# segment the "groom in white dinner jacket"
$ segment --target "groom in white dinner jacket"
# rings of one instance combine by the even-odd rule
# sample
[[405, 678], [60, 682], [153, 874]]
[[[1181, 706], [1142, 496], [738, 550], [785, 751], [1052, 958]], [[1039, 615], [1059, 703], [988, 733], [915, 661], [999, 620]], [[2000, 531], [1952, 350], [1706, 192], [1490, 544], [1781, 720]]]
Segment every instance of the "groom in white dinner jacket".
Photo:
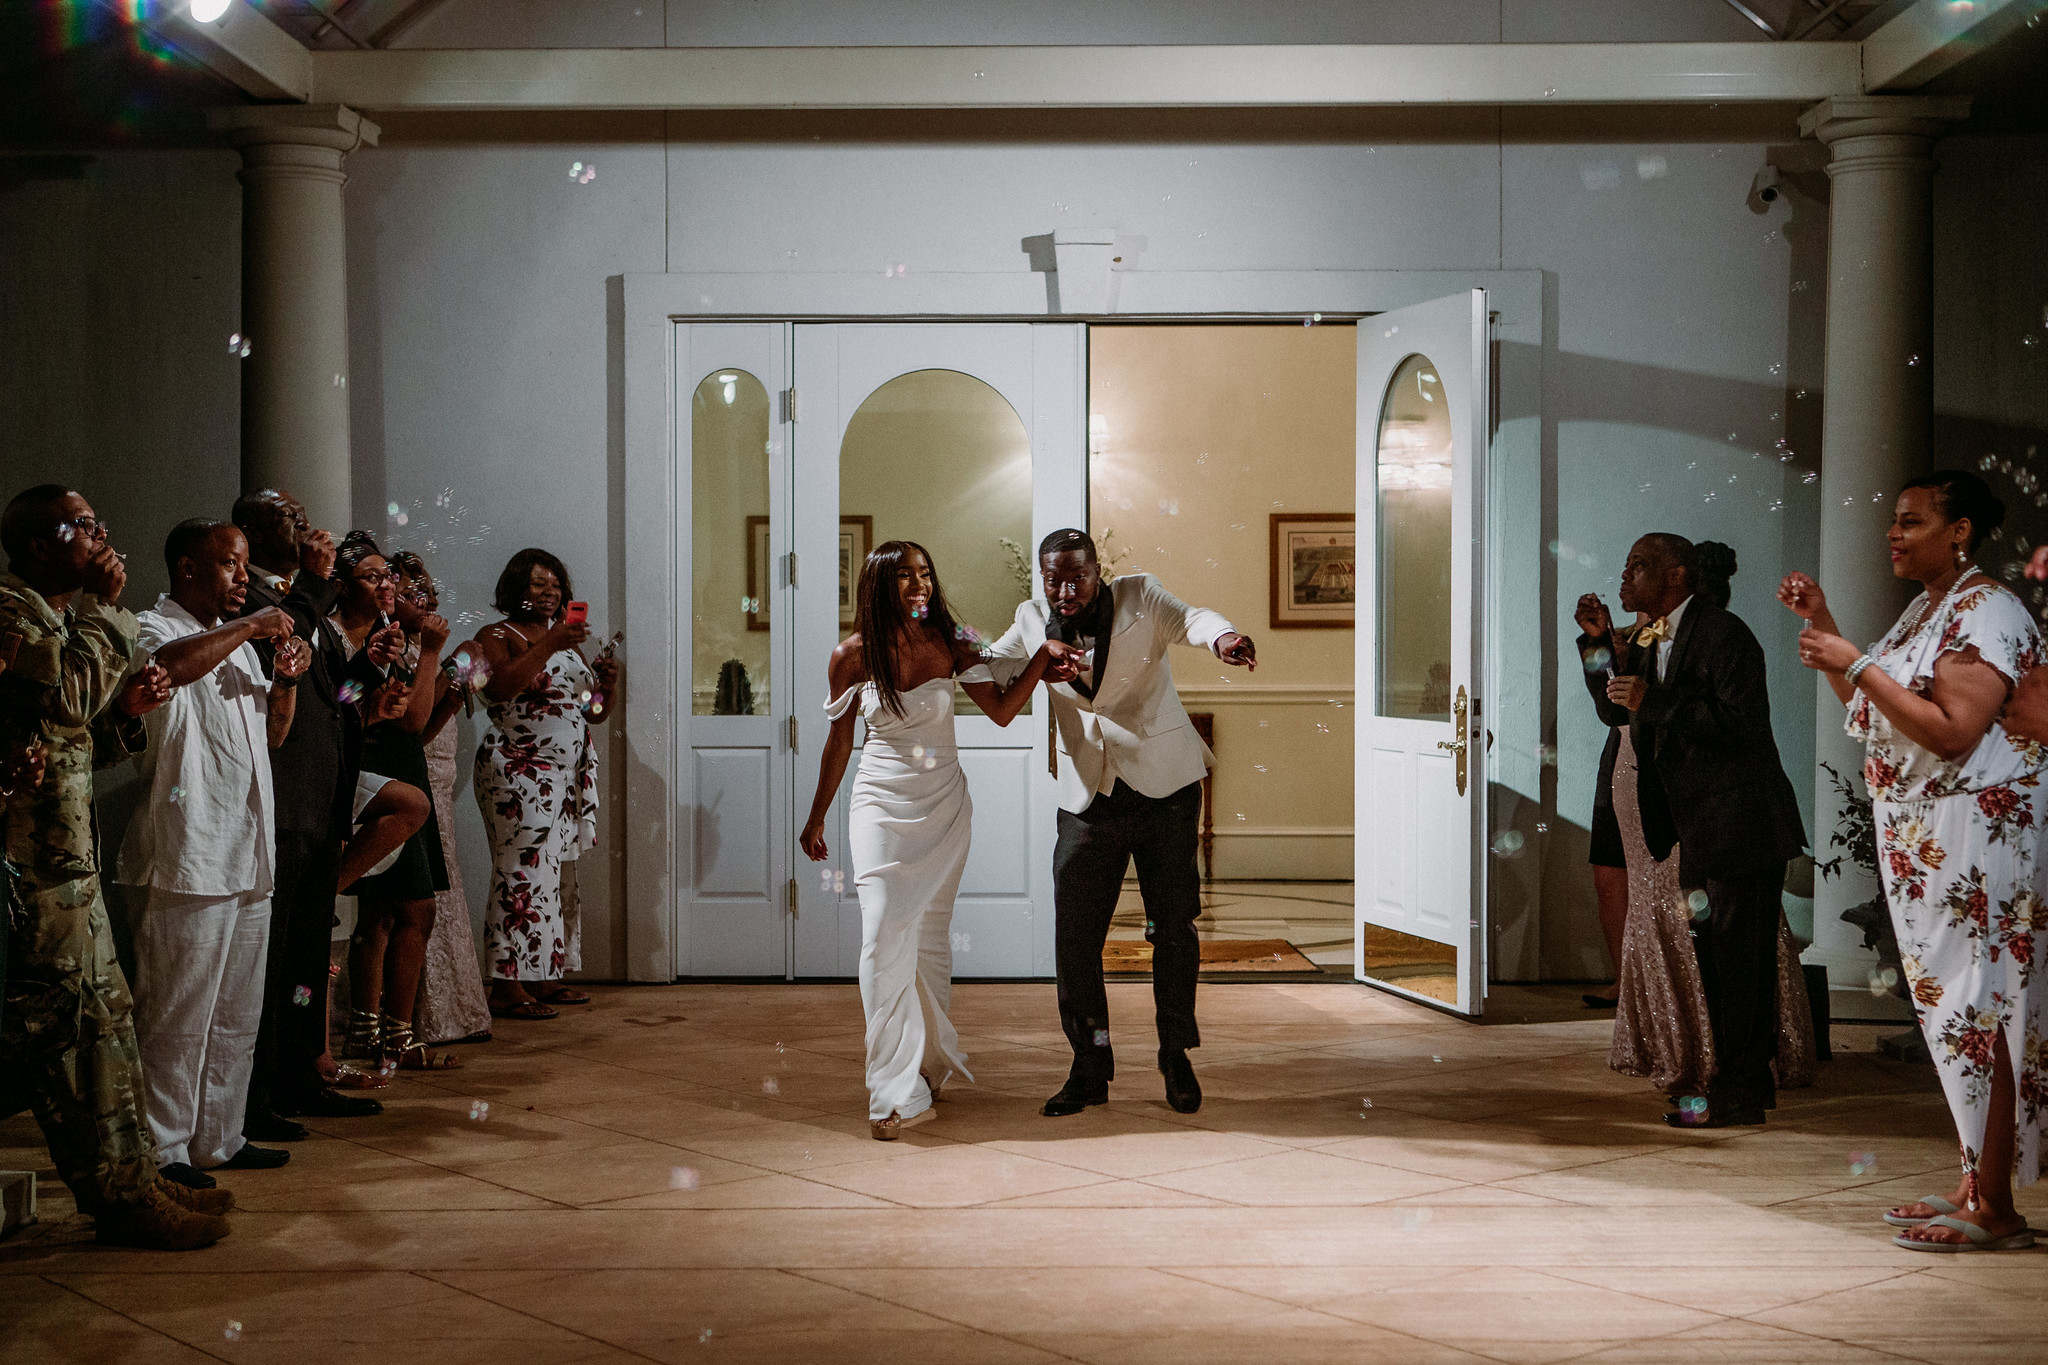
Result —
[[1066, 529], [1045, 537], [1037, 556], [1046, 596], [1020, 604], [1012, 628], [989, 650], [992, 658], [1028, 661], [1049, 636], [1082, 651], [1078, 677], [1046, 687], [1057, 732], [1054, 762], [1061, 808], [1054, 860], [1058, 997], [1063, 1027], [1075, 1055], [1067, 1083], [1042, 1108], [1047, 1116], [1068, 1115], [1106, 1102], [1114, 1070], [1101, 956], [1127, 868], [1134, 859], [1151, 943], [1160, 1068], [1170, 1106], [1186, 1114], [1200, 1108], [1201, 1092], [1185, 1052], [1201, 1043], [1193, 1009], [1201, 955], [1194, 925], [1201, 909], [1196, 859], [1202, 782], [1214, 760], [1180, 703], [1165, 656], [1170, 644], [1204, 649], [1233, 665], [1256, 667], [1254, 645], [1217, 612], [1179, 602], [1150, 574], [1132, 574], [1104, 581], [1092, 539], [1083, 531]]

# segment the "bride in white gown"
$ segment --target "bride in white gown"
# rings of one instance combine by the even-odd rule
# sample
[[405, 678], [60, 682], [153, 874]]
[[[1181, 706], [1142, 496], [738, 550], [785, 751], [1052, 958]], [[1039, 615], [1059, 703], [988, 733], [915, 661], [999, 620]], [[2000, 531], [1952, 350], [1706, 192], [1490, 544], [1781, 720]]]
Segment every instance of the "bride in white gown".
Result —
[[928, 553], [914, 542], [891, 540], [871, 551], [862, 568], [856, 594], [856, 630], [830, 655], [828, 715], [833, 723], [821, 758], [818, 788], [799, 845], [814, 862], [828, 858], [823, 826], [853, 748], [856, 716], [869, 727], [849, 809], [849, 844], [863, 920], [859, 979], [866, 1022], [866, 1072], [873, 1137], [893, 1141], [901, 1128], [930, 1118], [935, 1095], [952, 1073], [972, 1080], [950, 1019], [951, 915], [970, 846], [972, 805], [956, 751], [953, 693], [956, 681], [991, 720], [1007, 726], [1040, 680], [1071, 677], [1066, 645], [1050, 641], [1009, 684], [1002, 687], [951, 614]]

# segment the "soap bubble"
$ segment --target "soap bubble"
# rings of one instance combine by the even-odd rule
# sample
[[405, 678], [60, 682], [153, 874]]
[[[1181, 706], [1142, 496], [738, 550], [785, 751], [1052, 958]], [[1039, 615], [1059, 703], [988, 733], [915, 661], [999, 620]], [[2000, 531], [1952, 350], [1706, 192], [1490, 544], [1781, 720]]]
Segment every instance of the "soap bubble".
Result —
[[231, 1341], [240, 1339], [242, 1332], [242, 1323], [238, 1320], [227, 1320], [223, 1334], [224, 1338]]
[[1105, 1028], [1099, 1028], [1093, 1031], [1092, 1043], [1095, 1047], [1108, 1047], [1110, 1043], [1109, 1031]]
[[1849, 1155], [1849, 1173], [1854, 1176], [1874, 1175], [1877, 1171], [1877, 1155], [1871, 1151], [1851, 1151]]
[[1536, 832], [1543, 834], [1548, 832], [1548, 825], [1544, 822], [1537, 822], [1535, 826]]
[[971, 934], [955, 932], [950, 934], [949, 939], [952, 951], [956, 953], [965, 953], [971, 951]]
[[820, 867], [819, 872], [821, 880], [821, 890], [831, 891], [833, 874], [831, 869]]
[[470, 1109], [470, 1118], [474, 1121], [482, 1122], [488, 1118], [490, 1107], [488, 1101], [478, 1100], [473, 1100]]
[[778, 1081], [772, 1076], [763, 1079], [761, 1086], [762, 1093], [772, 1096], [779, 1094], [780, 1089]]
[[1802, 476], [1801, 480], [1802, 484], [1809, 485], [1816, 483], [1819, 479], [1819, 475], [1817, 471], [1807, 471]]
[[1690, 1116], [1704, 1115], [1707, 1110], [1707, 1099], [1703, 1096], [1684, 1096], [1679, 1099], [1679, 1109], [1681, 1113]]
[[1695, 889], [1687, 895], [1687, 904], [1691, 918], [1695, 921], [1704, 921], [1709, 917], [1711, 910], [1710, 899], [1703, 889]]
[[176, 805], [181, 803], [185, 795], [185, 790], [182, 786], [174, 785], [171, 789], [169, 795], [169, 800], [171, 804]]
[[1427, 1208], [1407, 1211], [1403, 1218], [1403, 1226], [1404, 1230], [1414, 1231], [1431, 1221], [1431, 1211]]
[[292, 1002], [295, 1006], [306, 1006], [312, 1001], [312, 993], [310, 987], [303, 985], [294, 987]]
[[1898, 973], [1896, 969], [1886, 966], [1879, 968], [1872, 968], [1868, 977], [1868, 984], [1871, 994], [1876, 997], [1882, 997], [1892, 992], [1898, 983]]
[[1492, 850], [1496, 855], [1507, 858], [1518, 856], [1524, 848], [1525, 838], [1519, 831], [1510, 829], [1500, 833], [1492, 843]]
[[1636, 166], [1639, 179], [1646, 180], [1664, 177], [1669, 167], [1666, 158], [1660, 155], [1650, 155], [1637, 157]]
[[700, 1185], [700, 1175], [696, 1169], [685, 1166], [676, 1166], [671, 1169], [669, 1180], [669, 1188], [677, 1190], [697, 1190]]

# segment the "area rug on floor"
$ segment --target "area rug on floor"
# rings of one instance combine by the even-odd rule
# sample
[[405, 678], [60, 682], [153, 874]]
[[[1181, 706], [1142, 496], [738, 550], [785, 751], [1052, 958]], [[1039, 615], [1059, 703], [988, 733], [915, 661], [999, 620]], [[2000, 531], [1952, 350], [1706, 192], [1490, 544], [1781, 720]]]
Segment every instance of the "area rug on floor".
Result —
[[[1319, 968], [1286, 940], [1265, 940], [1209, 940], [1201, 943], [1201, 969], [1205, 972], [1319, 972]], [[1143, 974], [1152, 971], [1152, 944], [1141, 939], [1107, 941], [1104, 947], [1103, 958], [1105, 974]]]

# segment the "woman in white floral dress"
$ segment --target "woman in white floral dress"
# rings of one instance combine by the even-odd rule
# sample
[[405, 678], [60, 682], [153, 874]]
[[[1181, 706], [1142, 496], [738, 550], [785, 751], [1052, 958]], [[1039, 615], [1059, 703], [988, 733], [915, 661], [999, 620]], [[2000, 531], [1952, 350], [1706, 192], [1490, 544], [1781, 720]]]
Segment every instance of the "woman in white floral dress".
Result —
[[591, 665], [578, 649], [589, 633], [586, 623], [564, 610], [573, 591], [563, 562], [545, 550], [525, 549], [512, 556], [497, 585], [495, 604], [507, 619], [482, 630], [468, 650], [483, 661], [488, 680], [480, 683], [490, 722], [476, 753], [473, 786], [491, 843], [493, 866], [487, 910], [487, 969], [493, 980], [489, 1010], [496, 1017], [539, 1020], [557, 1017], [556, 1005], [587, 1004], [591, 998], [561, 978], [580, 969], [580, 921], [567, 866], [596, 841], [597, 759], [589, 728], [608, 719], [615, 707], [619, 672], [608, 652]]
[[1868, 654], [1841, 637], [1820, 588], [1803, 573], [1786, 577], [1779, 597], [1809, 624], [1801, 635], [1801, 661], [1822, 674], [1848, 707], [1847, 733], [1867, 743], [1865, 778], [1874, 802], [1881, 871], [1910, 990], [1960, 1137], [1963, 1176], [1954, 1191], [1891, 1209], [1884, 1220], [1907, 1230], [1894, 1239], [1909, 1249], [1935, 1251], [2007, 1250], [2032, 1246], [2032, 1235], [2012, 1203], [2012, 1182], [2033, 1183], [2042, 1167], [2048, 993], [2034, 978], [2034, 966], [2048, 940], [2048, 913], [2036, 888], [2043, 805], [2040, 776], [2048, 755], [2037, 742], [2007, 733], [2004, 716], [2016, 682], [2040, 662], [2041, 638], [2021, 599], [1976, 569], [1974, 549], [2002, 521], [2004, 506], [1975, 475], [1943, 470], [1909, 482], [1898, 498], [1889, 538], [1895, 575], [1922, 582], [1926, 590]]

